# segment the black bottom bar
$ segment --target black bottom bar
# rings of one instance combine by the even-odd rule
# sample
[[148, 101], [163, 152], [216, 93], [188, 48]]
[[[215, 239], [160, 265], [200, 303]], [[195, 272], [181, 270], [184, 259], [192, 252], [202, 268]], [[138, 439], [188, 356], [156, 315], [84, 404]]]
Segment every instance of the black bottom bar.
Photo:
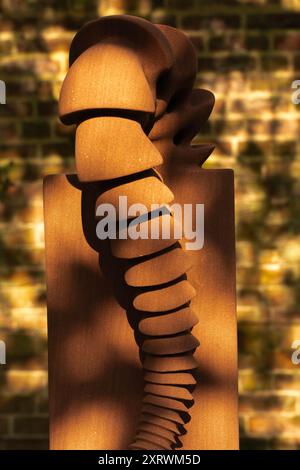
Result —
[[160, 451], [89, 451], [0, 451], [0, 457], [1, 465], [6, 463], [6, 466], [17, 465], [21, 468], [29, 463], [31, 467], [52, 464], [81, 466], [81, 464], [88, 468], [114, 466], [122, 468], [132, 468], [143, 466], [172, 465], [176, 466], [187, 465], [193, 467], [199, 465], [205, 465], [233, 463], [253, 465], [266, 463], [268, 466], [273, 463], [286, 465], [300, 461], [300, 454], [296, 451], [200, 451], [178, 451], [174, 452]]

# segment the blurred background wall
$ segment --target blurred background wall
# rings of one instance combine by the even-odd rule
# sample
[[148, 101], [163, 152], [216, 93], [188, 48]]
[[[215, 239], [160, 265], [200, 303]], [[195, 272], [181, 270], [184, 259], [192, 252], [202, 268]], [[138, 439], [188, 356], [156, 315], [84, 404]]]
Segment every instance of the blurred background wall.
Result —
[[291, 363], [291, 342], [300, 338], [300, 242], [300, 186], [299, 107], [291, 102], [291, 82], [300, 78], [300, 0], [42, 0], [2, 0], [0, 23], [0, 78], [7, 84], [7, 105], [0, 105], [0, 214], [0, 272], [1, 278], [0, 301], [0, 339], [7, 343], [7, 365], [0, 365], [0, 449], [47, 449], [47, 358], [42, 197], [42, 176], [51, 173], [74, 171], [73, 129], [62, 127], [57, 118], [57, 100], [61, 82], [66, 72], [69, 44], [75, 32], [87, 21], [102, 15], [128, 12], [181, 28], [192, 39], [199, 56], [198, 85], [212, 90], [216, 95], [216, 107], [210, 120], [196, 140], [216, 143], [217, 147], [206, 167], [230, 167], [235, 169], [237, 224], [240, 415], [242, 449], [300, 449], [300, 367]]

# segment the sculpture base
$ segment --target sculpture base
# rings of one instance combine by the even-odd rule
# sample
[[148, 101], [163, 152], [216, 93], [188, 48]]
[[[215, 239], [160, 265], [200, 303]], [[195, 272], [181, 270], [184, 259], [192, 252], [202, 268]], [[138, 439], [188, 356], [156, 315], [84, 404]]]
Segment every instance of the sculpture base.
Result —
[[[64, 174], [45, 177], [44, 188], [49, 358], [50, 449], [126, 449], [132, 441], [139, 416], [143, 392], [143, 381], [137, 346], [125, 313], [115, 301], [108, 282], [100, 272], [97, 253], [86, 242], [82, 227], [81, 191]], [[193, 267], [189, 273], [189, 280], [199, 293], [192, 303], [193, 310], [199, 317], [199, 323], [192, 332], [200, 341], [200, 346], [194, 354], [199, 364], [198, 384], [194, 392], [195, 403], [191, 411], [192, 419], [186, 426], [187, 434], [181, 438], [184, 450], [238, 449], [237, 361], [236, 319], [235, 298], [235, 261], [233, 172], [229, 170], [206, 170], [195, 167], [181, 171], [180, 167], [164, 178], [170, 188], [176, 188], [175, 195], [176, 202], [182, 204], [205, 204], [205, 245], [200, 251], [191, 251]]]

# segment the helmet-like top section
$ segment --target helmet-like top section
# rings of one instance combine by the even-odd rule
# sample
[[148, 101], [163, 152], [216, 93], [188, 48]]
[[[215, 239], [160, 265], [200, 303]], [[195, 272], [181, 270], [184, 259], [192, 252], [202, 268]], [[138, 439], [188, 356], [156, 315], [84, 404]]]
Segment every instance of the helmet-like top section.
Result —
[[69, 59], [70, 68], [62, 87], [59, 104], [59, 114], [64, 123], [73, 123], [79, 121], [80, 112], [97, 109], [108, 110], [115, 109], [151, 113], [157, 117], [163, 114], [171, 98], [179, 92], [189, 90], [193, 85], [197, 71], [196, 55], [192, 44], [184, 34], [174, 28], [161, 25], [155, 25], [142, 18], [126, 15], [118, 15], [105, 17], [86, 23], [75, 36], [71, 44]]

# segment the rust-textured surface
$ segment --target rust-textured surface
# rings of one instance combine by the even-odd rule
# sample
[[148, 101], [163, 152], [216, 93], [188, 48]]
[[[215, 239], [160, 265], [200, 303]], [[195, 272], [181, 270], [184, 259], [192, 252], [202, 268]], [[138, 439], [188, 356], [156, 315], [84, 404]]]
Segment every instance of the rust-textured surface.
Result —
[[[83, 233], [90, 247], [100, 254], [100, 267], [106, 279], [112, 279], [113, 294], [116, 300], [125, 311], [137, 345], [145, 375], [144, 395], [141, 401], [141, 417], [148, 415], [176, 422], [177, 432], [171, 431], [155, 423], [145, 426], [142, 418], [138, 424], [130, 448], [135, 449], [172, 449], [191, 446], [194, 437], [187, 430], [187, 425], [193, 416], [193, 392], [197, 384], [185, 384], [181, 381], [182, 373], [195, 376], [199, 373], [196, 352], [200, 342], [191, 332], [195, 321], [183, 329], [186, 311], [193, 318], [194, 296], [202, 297], [203, 285], [194, 286], [185, 270], [176, 276], [172, 272], [160, 282], [153, 280], [157, 259], [166, 254], [173, 256], [173, 272], [182, 269], [184, 243], [179, 243], [181, 236], [176, 235], [176, 218], [167, 205], [174, 197], [168, 187], [174, 189], [176, 203], [196, 205], [199, 192], [197, 180], [200, 165], [213, 149], [213, 145], [191, 146], [191, 141], [208, 117], [214, 104], [213, 94], [205, 90], [193, 90], [196, 73], [196, 57], [192, 44], [183, 33], [167, 26], [155, 26], [139, 18], [122, 16], [108, 18], [89, 23], [74, 38], [70, 52], [70, 69], [62, 88], [60, 100], [60, 117], [64, 123], [77, 123], [75, 153], [79, 181], [72, 180], [73, 185], [82, 193], [82, 215]], [[118, 198], [128, 193], [130, 199], [142, 204], [145, 197], [147, 218], [145, 222], [136, 222], [140, 232], [154, 223], [160, 228], [166, 224], [172, 228], [167, 238], [159, 231], [157, 236], [140, 240], [131, 239], [99, 240], [96, 236], [97, 205], [103, 200], [117, 207]], [[138, 325], [146, 319], [159, 320], [166, 314], [176, 314], [172, 320], [176, 332], [171, 336], [160, 331], [156, 334], [153, 329], [150, 339]], [[226, 238], [228, 262], [234, 265], [234, 237], [232, 229], [234, 223], [232, 206], [220, 201], [232, 237]], [[117, 73], [109, 58], [113, 55], [123, 61], [122, 79], [132, 85], [132, 90], [118, 86], [110, 77]], [[222, 181], [228, 200], [232, 203], [232, 181], [225, 171]], [[129, 284], [125, 274], [138, 269], [141, 273], [139, 286]], [[130, 232], [133, 214], [119, 214], [119, 220]], [[158, 377], [172, 373], [173, 389], [164, 384]], [[163, 205], [164, 211], [158, 213], [147, 207], [154, 201]], [[222, 282], [221, 287], [234, 298], [233, 284], [226, 285]], [[162, 163], [161, 169], [166, 185], [153, 168]], [[94, 92], [97, 82], [88, 78], [96, 74], [102, 85]], [[228, 366], [233, 374], [233, 363], [227, 357], [222, 371]], [[142, 47], [136, 43], [136, 32], [145, 40]], [[235, 328], [234, 301], [231, 305], [231, 316]], [[219, 195], [220, 187], [212, 185], [211, 191]], [[149, 184], [149, 174], [157, 180], [157, 184]], [[235, 337], [229, 335], [230, 341], [235, 352]], [[182, 174], [188, 175], [185, 184], [181, 187]], [[198, 313], [205, 310], [205, 304], [198, 304]], [[222, 447], [229, 438], [225, 429]], [[234, 271], [230, 269], [229, 278], [234, 283]], [[149, 92], [155, 107], [149, 106]], [[84, 104], [83, 82], [87, 99]], [[209, 306], [214, 311], [217, 301]], [[130, 103], [130, 93], [136, 95]], [[137, 86], [131, 78], [134, 73]], [[175, 385], [182, 387], [181, 394]], [[126, 94], [125, 101], [121, 97], [122, 93]], [[181, 72], [184, 63], [186, 72]], [[149, 381], [149, 372], [154, 374]], [[141, 78], [137, 70], [143, 71]]]
[[[49, 327], [50, 431], [52, 449], [126, 449], [131, 442], [138, 422], [153, 423], [178, 435], [179, 431], [176, 422], [183, 424], [180, 416], [170, 409], [148, 404], [143, 407], [143, 415], [139, 415], [143, 392], [143, 381], [137, 347], [125, 313], [115, 300], [109, 280], [99, 270], [97, 253], [89, 246], [83, 232], [81, 206], [82, 192], [63, 175], [46, 178], [45, 187], [45, 214]], [[162, 374], [149, 371], [144, 376], [148, 384], [161, 384], [174, 387], [178, 384], [197, 385], [193, 393], [192, 419], [186, 426], [188, 433], [180, 438], [185, 449], [233, 449], [238, 447], [236, 324], [235, 311], [235, 274], [233, 208], [233, 180], [231, 171], [194, 169], [185, 173], [174, 172], [170, 181], [177, 182], [177, 198], [178, 202], [204, 203], [206, 208], [205, 244], [202, 250], [190, 252], [193, 264], [188, 278], [200, 294], [193, 301], [193, 315], [187, 313], [178, 320], [188, 322], [201, 344], [194, 355], [199, 365], [195, 377], [186, 372]], [[140, 324], [142, 328], [160, 328], [161, 322], [149, 324], [146, 318]], [[176, 317], [173, 313], [175, 321], [167, 320], [164, 327], [176, 328]], [[168, 388], [167, 394], [171, 399], [174, 394]], [[173, 333], [168, 330], [163, 330], [163, 334]], [[65, 200], [69, 200], [66, 212]], [[151, 337], [151, 330], [145, 332]], [[147, 394], [154, 390], [147, 388]], [[187, 329], [186, 323], [181, 329]]]

